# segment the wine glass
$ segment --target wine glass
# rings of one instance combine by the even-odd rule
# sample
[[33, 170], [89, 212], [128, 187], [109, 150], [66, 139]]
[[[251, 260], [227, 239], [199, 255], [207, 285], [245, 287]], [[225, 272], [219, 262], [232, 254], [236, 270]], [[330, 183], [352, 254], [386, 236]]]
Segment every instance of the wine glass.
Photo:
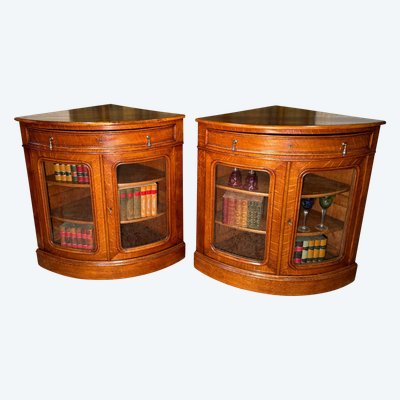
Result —
[[329, 227], [324, 224], [327, 211], [327, 209], [331, 206], [333, 201], [335, 197], [333, 194], [332, 196], [328, 196], [320, 197], [319, 199], [319, 203], [320, 205], [322, 210], [321, 215], [321, 220], [320, 224], [316, 225], [316, 229], [321, 230], [319, 231], [324, 231], [328, 229], [328, 228]]
[[301, 205], [303, 209], [303, 225], [298, 228], [298, 231], [303, 232], [309, 232], [310, 230], [310, 228], [306, 226], [306, 219], [309, 212], [312, 208], [314, 203], [314, 198], [302, 198], [301, 201]]

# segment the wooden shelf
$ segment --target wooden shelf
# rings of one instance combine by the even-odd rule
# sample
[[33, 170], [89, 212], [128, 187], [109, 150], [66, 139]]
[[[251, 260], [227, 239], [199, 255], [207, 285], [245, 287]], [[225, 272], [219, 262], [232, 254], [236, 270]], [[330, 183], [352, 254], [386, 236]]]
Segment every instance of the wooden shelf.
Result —
[[256, 229], [244, 227], [233, 225], [226, 224], [222, 222], [222, 213], [217, 213], [215, 221], [215, 223], [228, 228], [246, 232], [265, 235], [266, 233], [266, 226], [265, 228], [266, 220], [266, 216], [262, 217], [260, 229]]
[[157, 214], [157, 215], [140, 218], [136, 218], [132, 220], [126, 220], [120, 221], [120, 224], [129, 224], [136, 223], [148, 220], [157, 218], [161, 216], [165, 215], [165, 212], [161, 212]]
[[118, 167], [117, 175], [118, 183], [118, 188], [121, 189], [140, 186], [164, 180], [165, 178], [165, 171], [156, 169], [142, 164], [125, 164]]
[[83, 188], [90, 189], [90, 183], [76, 183], [61, 181], [56, 181], [54, 176], [47, 176], [46, 179], [47, 185], [50, 186], [61, 186], [66, 187]]
[[[258, 180], [258, 191], [249, 191], [244, 189], [231, 187], [227, 184], [229, 180], [229, 175], [222, 176], [217, 178], [216, 183], [216, 187], [222, 189], [249, 195], [268, 197], [269, 195], [269, 184], [270, 178], [268, 173], [261, 173], [261, 172], [257, 174]], [[245, 181], [245, 175], [242, 180]]]
[[118, 190], [137, 187], [142, 186], [149, 185], [153, 183], [159, 182], [165, 180], [165, 177], [155, 179], [146, 181], [135, 182], [123, 183], [119, 183], [118, 186]]
[[77, 201], [69, 203], [61, 207], [51, 210], [51, 218], [62, 221], [66, 222], [77, 223], [83, 223], [81, 224], [89, 223], [93, 223], [91, 197], [89, 196]]
[[350, 190], [350, 186], [344, 183], [329, 179], [318, 175], [312, 174], [307, 174], [304, 179], [302, 193], [301, 198], [316, 198], [326, 196], [335, 195], [340, 193], [345, 192]]
[[[301, 232], [297, 231], [296, 234], [298, 236], [311, 236], [323, 234], [343, 230], [344, 226], [344, 222], [335, 218], [331, 217], [327, 215], [325, 219], [325, 224], [329, 229], [322, 231], [316, 229], [315, 226], [320, 223], [321, 219], [321, 213], [314, 210], [311, 210], [307, 217], [306, 224], [311, 230], [310, 232]], [[302, 225], [303, 217], [302, 212], [300, 212], [300, 216], [297, 228]]]

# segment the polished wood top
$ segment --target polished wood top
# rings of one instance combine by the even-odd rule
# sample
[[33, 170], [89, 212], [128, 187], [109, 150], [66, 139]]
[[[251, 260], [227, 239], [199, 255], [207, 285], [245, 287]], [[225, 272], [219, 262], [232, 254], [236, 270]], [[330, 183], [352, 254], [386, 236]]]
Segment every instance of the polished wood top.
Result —
[[355, 117], [349, 116], [302, 109], [280, 106], [275, 105], [261, 108], [200, 118], [196, 119], [197, 122], [217, 125], [228, 124], [234, 126], [273, 128], [276, 130], [281, 130], [295, 128], [309, 129], [346, 126], [347, 127], [355, 126], [360, 127], [364, 126], [369, 127], [385, 124], [385, 121]]
[[84, 125], [88, 126], [99, 125], [128, 125], [141, 124], [147, 121], [164, 121], [182, 119], [185, 115], [128, 107], [112, 104], [102, 105], [54, 112], [18, 117], [14, 119], [24, 123], [47, 125], [51, 124], [57, 126], [73, 126]]

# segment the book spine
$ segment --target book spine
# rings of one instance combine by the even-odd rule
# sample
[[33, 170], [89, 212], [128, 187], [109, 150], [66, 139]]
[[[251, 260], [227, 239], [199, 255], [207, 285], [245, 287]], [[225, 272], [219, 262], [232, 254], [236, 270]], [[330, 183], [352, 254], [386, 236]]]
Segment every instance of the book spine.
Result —
[[54, 167], [54, 175], [55, 181], [61, 181], [61, 177], [60, 172], [61, 174], [60, 168], [60, 164], [58, 163], [53, 163]]
[[157, 200], [158, 192], [157, 183], [155, 183], [151, 185], [151, 214], [152, 216], [156, 216], [158, 211], [157, 208]]
[[93, 226], [92, 225], [88, 225], [87, 230], [87, 249], [89, 250], [93, 250], [94, 248], [93, 230]]
[[247, 216], [248, 210], [247, 200], [243, 199], [241, 201], [241, 211], [240, 226], [243, 227], [247, 227], [247, 220], [248, 214]]
[[76, 226], [74, 225], [72, 225], [70, 229], [71, 233], [71, 247], [73, 248], [77, 248], [77, 241]]
[[142, 218], [146, 217], [147, 203], [146, 191], [147, 187], [146, 186], [142, 186], [140, 187], [141, 201], [141, 218]]
[[303, 242], [303, 246], [301, 259], [301, 263], [303, 264], [307, 262], [308, 254], [308, 244], [309, 244], [308, 240], [304, 239]]
[[66, 246], [66, 227], [64, 222], [63, 224], [61, 224], [59, 228], [60, 230], [60, 242], [61, 246]]
[[87, 232], [86, 225], [83, 225], [81, 229], [81, 248], [83, 249], [87, 249]]
[[128, 190], [127, 188], [127, 220], [130, 220], [134, 219], [134, 195], [133, 188], [129, 188]]
[[141, 196], [140, 187], [135, 187], [134, 190], [134, 218], [140, 218], [141, 216]]
[[76, 228], [76, 234], [77, 244], [77, 248], [82, 249], [82, 226], [80, 225], [79, 224]]
[[72, 182], [71, 168], [70, 164], [66, 164], [65, 166], [65, 170], [66, 182]]
[[309, 263], [313, 262], [314, 254], [315, 239], [313, 238], [308, 241], [308, 250], [307, 261], [305, 262]]
[[324, 235], [323, 235], [320, 242], [320, 245], [318, 257], [318, 262], [320, 262], [324, 261], [326, 255], [327, 241], [327, 237]]
[[149, 184], [146, 188], [146, 217], [150, 216], [152, 215], [151, 204], [152, 206], [152, 201], [151, 196], [152, 186], [150, 185]]
[[233, 193], [229, 198], [228, 207], [228, 225], [234, 225], [235, 211], [236, 203], [236, 199]]
[[124, 188], [123, 190], [120, 190], [120, 220], [122, 221], [126, 221], [127, 219], [127, 192]]
[[84, 183], [88, 184], [89, 182], [89, 169], [87, 165], [83, 165], [82, 167], [83, 179], [83, 183]]
[[66, 223], [66, 232], [65, 236], [66, 240], [66, 247], [72, 247], [72, 242], [71, 229], [71, 225], [68, 223]]
[[303, 247], [303, 241], [301, 240], [296, 240], [295, 244], [294, 255], [294, 263], [297, 264], [301, 264]]
[[222, 210], [222, 221], [225, 225], [226, 224], [228, 223], [228, 219], [229, 207], [228, 209], [229, 198], [227, 194], [226, 193], [223, 195]]
[[64, 182], [66, 182], [67, 178], [66, 177], [66, 168], [65, 164], [60, 164], [60, 175], [61, 179], [60, 180]]
[[76, 166], [77, 170], [77, 179], [78, 183], [84, 183], [83, 174], [83, 165], [80, 164]]
[[77, 166], [74, 164], [72, 164], [71, 167], [71, 172], [72, 182], [74, 183], [78, 183], [77, 170]]
[[240, 198], [237, 198], [235, 202], [234, 222], [235, 227], [236, 226], [240, 226], [241, 224], [242, 207], [242, 203]]
[[318, 236], [315, 238], [314, 249], [313, 258], [312, 262], [318, 262], [320, 247], [321, 238], [322, 237]]

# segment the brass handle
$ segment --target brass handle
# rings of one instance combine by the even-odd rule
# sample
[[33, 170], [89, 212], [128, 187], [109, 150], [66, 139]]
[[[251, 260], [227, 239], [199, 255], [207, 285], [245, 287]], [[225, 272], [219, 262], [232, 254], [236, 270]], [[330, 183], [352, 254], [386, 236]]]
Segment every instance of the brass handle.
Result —
[[148, 136], [146, 136], [147, 142], [147, 147], [151, 147], [151, 138], [148, 134]]
[[49, 137], [49, 149], [52, 150], [53, 150], [53, 143], [54, 139], [51, 135], [51, 137]]
[[342, 156], [346, 156], [347, 154], [347, 143], [343, 142], [342, 145]]
[[107, 209], [110, 216], [112, 213], [112, 208], [111, 207], [107, 207]]
[[237, 150], [237, 146], [236, 148], [238, 142], [239, 141], [235, 139], [233, 140], [232, 141], [232, 151], [236, 151]]

